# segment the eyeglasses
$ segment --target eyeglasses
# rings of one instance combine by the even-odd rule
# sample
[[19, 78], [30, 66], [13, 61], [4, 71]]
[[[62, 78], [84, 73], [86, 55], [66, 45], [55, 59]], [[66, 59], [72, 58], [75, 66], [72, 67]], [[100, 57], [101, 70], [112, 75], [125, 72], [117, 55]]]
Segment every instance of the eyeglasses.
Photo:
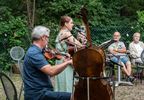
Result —
[[50, 36], [44, 35], [44, 37], [49, 38], [49, 37]]
[[115, 37], [119, 37], [121, 35], [114, 35]]
[[139, 36], [133, 36], [136, 37], [141, 37]]
[[43, 39], [47, 41], [49, 40], [49, 36], [45, 35], [44, 34], [41, 38], [43, 41]]

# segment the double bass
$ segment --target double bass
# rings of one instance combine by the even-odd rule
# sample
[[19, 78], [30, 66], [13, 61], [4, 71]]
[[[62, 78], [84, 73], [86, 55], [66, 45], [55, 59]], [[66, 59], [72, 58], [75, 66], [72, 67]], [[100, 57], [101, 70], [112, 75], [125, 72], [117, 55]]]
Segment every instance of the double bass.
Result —
[[88, 24], [86, 14], [87, 16], [86, 9], [84, 8], [81, 9], [81, 14], [85, 27], [86, 27], [87, 39], [89, 43], [89, 46], [83, 49], [76, 51], [73, 55], [72, 60], [73, 58], [74, 74], [74, 78], [78, 79], [77, 80], [74, 85], [73, 96], [73, 100], [112, 100], [113, 95], [111, 87], [105, 79], [104, 74], [103, 76], [103, 72], [105, 65], [105, 58], [106, 60], [105, 54], [103, 49], [97, 46], [93, 46], [91, 40], [90, 34], [90, 30]]

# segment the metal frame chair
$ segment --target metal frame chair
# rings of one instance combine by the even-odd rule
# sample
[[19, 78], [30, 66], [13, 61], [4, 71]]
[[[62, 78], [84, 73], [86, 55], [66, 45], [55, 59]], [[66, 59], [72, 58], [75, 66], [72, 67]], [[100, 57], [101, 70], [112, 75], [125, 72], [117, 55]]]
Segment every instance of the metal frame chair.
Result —
[[0, 79], [2, 83], [3, 88], [6, 95], [6, 100], [18, 100], [16, 87], [15, 86], [11, 79], [4, 73], [2, 72], [0, 72]]
[[141, 84], [142, 84], [142, 82], [144, 75], [143, 76], [144, 68], [144, 64], [137, 62], [136, 62], [135, 66], [136, 64], [136, 77], [135, 75], [136, 79], [139, 79]]
[[[129, 54], [129, 56], [131, 60], [134, 60], [134, 63], [133, 64], [135, 66], [134, 68], [135, 68], [136, 71], [135, 73], [133, 73], [136, 78], [136, 81], [140, 80], [140, 83], [142, 84], [143, 77], [144, 77], [143, 72], [144, 72], [144, 50], [142, 52], [140, 57], [134, 58]], [[136, 59], [139, 59], [140, 58], [141, 59], [141, 61], [136, 61]], [[142, 61], [142, 62], [141, 62]]]

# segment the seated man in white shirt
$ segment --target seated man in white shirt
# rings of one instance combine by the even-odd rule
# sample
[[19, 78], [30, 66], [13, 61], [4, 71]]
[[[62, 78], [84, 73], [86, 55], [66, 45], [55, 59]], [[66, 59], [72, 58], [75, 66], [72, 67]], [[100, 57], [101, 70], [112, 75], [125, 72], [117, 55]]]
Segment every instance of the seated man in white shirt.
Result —
[[130, 55], [132, 59], [131, 60], [133, 65], [135, 65], [136, 62], [141, 63], [143, 63], [141, 59], [141, 54], [144, 49], [144, 44], [141, 40], [140, 42], [140, 33], [137, 32], [133, 34], [133, 41], [130, 43], [129, 47]]

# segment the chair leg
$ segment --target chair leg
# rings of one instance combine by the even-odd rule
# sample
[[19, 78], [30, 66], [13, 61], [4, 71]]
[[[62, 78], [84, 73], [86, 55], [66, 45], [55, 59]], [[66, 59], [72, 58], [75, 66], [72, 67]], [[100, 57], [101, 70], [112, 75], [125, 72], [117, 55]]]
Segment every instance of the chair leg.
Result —
[[141, 71], [140, 75], [141, 76], [140, 79], [142, 85], [143, 76], [143, 73], [144, 69], [142, 69], [142, 73]]
[[139, 78], [139, 74], [138, 69], [139, 71], [138, 66], [136, 66], [136, 83], [137, 83]]
[[23, 82], [22, 82], [20, 90], [19, 98], [18, 99], [20, 100], [23, 89]]

